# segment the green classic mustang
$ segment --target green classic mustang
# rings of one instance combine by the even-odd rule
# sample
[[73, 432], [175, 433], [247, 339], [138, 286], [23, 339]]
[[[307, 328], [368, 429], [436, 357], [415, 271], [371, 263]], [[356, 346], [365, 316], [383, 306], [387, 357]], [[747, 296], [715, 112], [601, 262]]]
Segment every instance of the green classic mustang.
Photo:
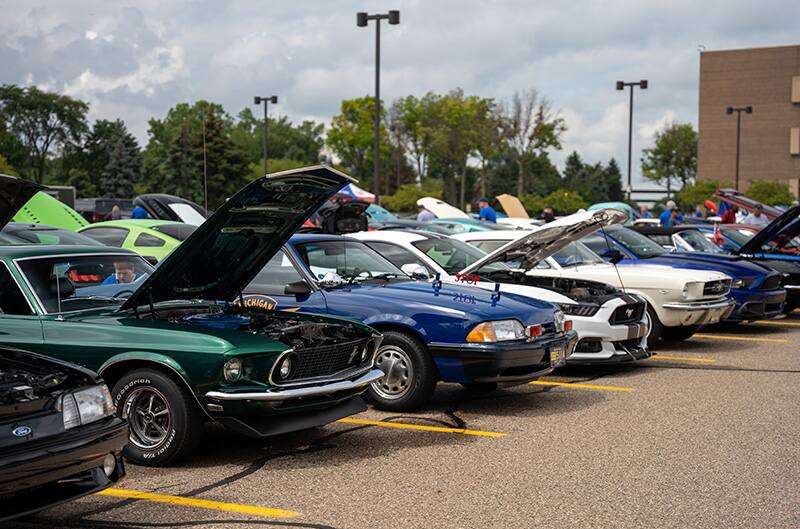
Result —
[[[199, 443], [205, 421], [216, 421], [233, 430], [252, 436], [262, 437], [319, 426], [366, 409], [361, 394], [384, 373], [374, 367], [374, 356], [382, 336], [366, 325], [350, 320], [272, 311], [270, 303], [243, 303], [242, 291], [307, 217], [351, 179], [323, 165], [268, 175], [249, 184], [227, 202], [154, 270], [146, 260], [130, 251], [94, 246], [10, 245], [0, 247], [0, 343], [74, 362], [99, 372], [112, 390], [118, 414], [130, 423], [130, 442], [124, 454], [134, 463], [163, 466], [189, 454]], [[0, 175], [0, 227], [16, 212], [40, 187], [32, 182]]]

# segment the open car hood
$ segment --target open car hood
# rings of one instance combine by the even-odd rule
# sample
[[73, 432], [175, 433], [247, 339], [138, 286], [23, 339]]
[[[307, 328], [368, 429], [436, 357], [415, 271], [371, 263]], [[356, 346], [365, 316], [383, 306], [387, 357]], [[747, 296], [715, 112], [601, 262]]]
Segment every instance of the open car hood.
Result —
[[501, 206], [508, 217], [513, 218], [528, 219], [530, 218], [522, 203], [516, 196], [508, 194], [501, 194], [496, 197]]
[[308, 217], [341, 188], [354, 180], [339, 171], [320, 165], [271, 174], [253, 181], [234, 195], [189, 236], [186, 240], [164, 259], [157, 268], [120, 308], [122, 310], [162, 301], [190, 299], [233, 301]]
[[17, 213], [36, 193], [45, 187], [31, 181], [2, 174], [0, 174], [0, 230], [8, 224]]
[[739, 255], [752, 255], [763, 253], [762, 248], [765, 244], [776, 243], [779, 249], [800, 233], [800, 206], [795, 206], [788, 209], [757, 233], [741, 247], [732, 253]]
[[434, 214], [438, 218], [447, 218], [454, 219], [458, 218], [467, 219], [471, 218], [470, 216], [461, 210], [439, 199], [431, 197], [424, 197], [417, 200], [417, 205], [421, 205], [426, 209]]
[[771, 221], [781, 216], [783, 210], [760, 202], [745, 195], [734, 189], [718, 189], [713, 196], [721, 201], [727, 202], [728, 204], [736, 206], [748, 212], [752, 212], [758, 204], [762, 207], [762, 213]]
[[569, 244], [593, 233], [601, 228], [625, 222], [629, 216], [624, 211], [615, 209], [602, 209], [593, 211], [586, 211], [560, 218], [519, 239], [512, 241], [464, 269], [462, 273], [473, 273], [488, 264], [499, 262], [504, 263], [510, 261], [522, 261], [518, 268], [529, 269], [534, 267], [540, 261], [564, 248]]

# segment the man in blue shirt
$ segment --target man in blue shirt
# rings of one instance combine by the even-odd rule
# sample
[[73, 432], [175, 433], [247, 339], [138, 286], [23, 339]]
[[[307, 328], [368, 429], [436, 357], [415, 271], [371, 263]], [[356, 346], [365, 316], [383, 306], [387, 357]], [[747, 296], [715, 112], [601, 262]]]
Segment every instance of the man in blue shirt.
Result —
[[478, 202], [479, 210], [479, 218], [484, 221], [496, 223], [497, 215], [494, 209], [489, 206], [489, 202], [485, 197], [481, 197]]
[[146, 210], [140, 206], [135, 206], [132, 212], [131, 218], [134, 219], [144, 219], [148, 218], [148, 214]]
[[134, 263], [129, 261], [115, 261], [114, 264], [115, 272], [107, 277], [101, 284], [105, 285], [114, 284], [126, 284], [134, 282], [141, 275], [136, 273]]

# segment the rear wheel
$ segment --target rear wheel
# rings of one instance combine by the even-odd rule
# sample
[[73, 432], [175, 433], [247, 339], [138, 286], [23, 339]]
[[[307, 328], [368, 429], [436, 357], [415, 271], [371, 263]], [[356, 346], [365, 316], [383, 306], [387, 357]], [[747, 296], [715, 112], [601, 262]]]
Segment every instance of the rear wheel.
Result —
[[650, 320], [650, 332], [647, 338], [647, 344], [648, 348], [652, 348], [656, 346], [658, 340], [662, 335], [664, 328], [654, 310], [648, 302], [647, 307], [647, 313]]
[[129, 423], [129, 442], [123, 452], [127, 459], [136, 464], [151, 466], [159, 466], [173, 463], [190, 454], [197, 446], [201, 440], [203, 426], [202, 417], [196, 405], [187, 391], [168, 376], [158, 371], [149, 369], [141, 369], [125, 374], [115, 385], [112, 392], [118, 415]]
[[671, 327], [665, 327], [662, 331], [661, 338], [666, 341], [683, 341], [689, 338], [699, 330], [699, 325], [691, 325], [693, 326]]
[[425, 347], [413, 337], [404, 333], [395, 331], [387, 331], [383, 333], [384, 339], [376, 355], [375, 366], [384, 371], [385, 375], [382, 379], [372, 383], [366, 394], [369, 401], [377, 408], [394, 411], [407, 411], [415, 409], [429, 401], [434, 391], [437, 380], [437, 374], [435, 366]]

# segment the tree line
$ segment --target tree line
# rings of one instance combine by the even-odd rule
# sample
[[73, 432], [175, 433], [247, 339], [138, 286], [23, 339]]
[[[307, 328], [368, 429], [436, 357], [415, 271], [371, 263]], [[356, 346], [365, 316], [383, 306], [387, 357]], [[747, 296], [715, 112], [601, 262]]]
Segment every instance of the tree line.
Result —
[[[203, 181], [207, 178], [209, 207], [215, 208], [240, 187], [263, 173], [263, 122], [248, 106], [232, 116], [219, 104], [206, 101], [176, 104], [163, 117], [149, 119], [147, 145], [141, 146], [121, 119], [88, 121], [89, 104], [77, 99], [31, 87], [4, 85], [0, 87], [0, 172], [16, 174], [44, 184], [75, 186], [79, 196], [129, 197], [146, 192], [172, 193], [203, 204]], [[557, 110], [535, 90], [520, 91], [504, 102], [465, 93], [459, 88], [444, 94], [410, 95], [381, 106], [380, 145], [381, 194], [405, 209], [405, 198], [423, 193], [436, 194], [461, 208], [483, 195], [515, 194], [536, 210], [549, 200], [569, 208], [576, 204], [623, 200], [620, 169], [613, 158], [606, 163], [586, 164], [577, 153], [570, 154], [561, 173], [550, 160], [550, 152], [561, 149], [567, 125]], [[368, 96], [343, 101], [326, 132], [324, 124], [311, 121], [294, 123], [284, 116], [268, 118], [270, 172], [321, 162], [332, 163], [360, 180], [361, 186], [373, 191], [373, 133], [374, 99]], [[647, 150], [642, 165], [655, 181], [665, 176], [693, 179], [694, 173], [669, 161], [657, 166], [647, 161]], [[693, 142], [696, 162], [696, 138], [667, 138], [688, 150], [681, 141]], [[652, 148], [663, 158], [671, 151], [658, 145]]]

